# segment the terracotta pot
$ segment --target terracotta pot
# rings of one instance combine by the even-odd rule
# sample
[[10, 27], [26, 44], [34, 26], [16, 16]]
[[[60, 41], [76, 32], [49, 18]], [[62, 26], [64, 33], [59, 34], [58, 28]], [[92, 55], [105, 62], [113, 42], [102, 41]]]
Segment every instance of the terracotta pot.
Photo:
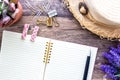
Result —
[[2, 27], [9, 27], [18, 21], [22, 16], [23, 11], [21, 3], [18, 1], [17, 5], [19, 10], [19, 12], [16, 16], [14, 20], [8, 21], [10, 22]]

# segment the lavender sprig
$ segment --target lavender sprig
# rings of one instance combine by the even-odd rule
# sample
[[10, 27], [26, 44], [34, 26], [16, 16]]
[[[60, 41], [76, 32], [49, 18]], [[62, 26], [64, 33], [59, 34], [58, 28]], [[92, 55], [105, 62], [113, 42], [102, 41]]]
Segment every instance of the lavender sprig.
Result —
[[[100, 67], [102, 71], [104, 71], [107, 75], [106, 78], [108, 78], [113, 80], [120, 80], [120, 45], [117, 46], [117, 48], [113, 47], [108, 48], [111, 49], [108, 52], [105, 52], [103, 53], [103, 57], [106, 58], [108, 60], [108, 64], [101, 65]], [[108, 65], [109, 64], [109, 65]]]
[[113, 65], [114, 66], [116, 66], [115, 62], [114, 64], [114, 59], [112, 55], [106, 52], [104, 52], [103, 55], [103, 57], [107, 59], [109, 63]]
[[108, 51], [110, 52], [105, 52], [103, 53], [103, 57], [104, 57], [108, 60], [110, 64], [116, 67], [120, 67], [120, 57], [119, 53], [113, 50]]
[[117, 73], [117, 69], [112, 66], [108, 65], [101, 65], [100, 69], [101, 67], [101, 71], [102, 70], [107, 74], [107, 78], [116, 78], [115, 74]]

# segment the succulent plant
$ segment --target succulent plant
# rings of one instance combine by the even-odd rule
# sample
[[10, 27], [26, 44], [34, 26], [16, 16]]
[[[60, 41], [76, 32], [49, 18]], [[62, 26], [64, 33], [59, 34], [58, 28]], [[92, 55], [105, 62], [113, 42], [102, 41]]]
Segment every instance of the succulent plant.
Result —
[[7, 24], [10, 20], [14, 20], [13, 14], [14, 15], [16, 14], [14, 14], [17, 8], [16, 6], [16, 2], [19, 0], [0, 0], [0, 27], [1, 27], [5, 24]]

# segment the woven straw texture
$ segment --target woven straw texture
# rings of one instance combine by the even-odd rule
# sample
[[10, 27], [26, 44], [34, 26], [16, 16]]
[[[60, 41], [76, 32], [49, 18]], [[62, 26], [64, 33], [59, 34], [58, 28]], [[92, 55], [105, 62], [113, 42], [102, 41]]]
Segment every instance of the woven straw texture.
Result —
[[70, 11], [73, 15], [79, 22], [81, 25], [82, 26], [83, 26], [87, 29], [95, 34], [96, 34], [102, 38], [106, 38], [110, 40], [115, 39], [120, 39], [120, 25], [113, 25], [105, 24], [98, 22], [91, 16], [89, 12], [88, 11], [88, 15], [84, 16], [80, 13], [79, 8], [79, 3], [83, 1], [84, 0], [74, 0], [76, 1], [70, 0], [65, 0], [65, 3], [68, 7]]

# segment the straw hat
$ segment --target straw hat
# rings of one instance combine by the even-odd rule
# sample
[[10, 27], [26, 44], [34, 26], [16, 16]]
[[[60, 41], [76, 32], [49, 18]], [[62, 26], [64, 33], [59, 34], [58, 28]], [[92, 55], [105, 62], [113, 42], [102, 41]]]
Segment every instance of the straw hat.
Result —
[[76, 1], [70, 0], [65, 0], [65, 2], [69, 9], [77, 20], [80, 22], [81, 26], [83, 26], [90, 31], [98, 35], [102, 38], [106, 38], [110, 40], [117, 40], [115, 39], [119, 40], [120, 38], [120, 4], [119, 6], [120, 0], [108, 0], [110, 1], [106, 0], [74, 0]]

